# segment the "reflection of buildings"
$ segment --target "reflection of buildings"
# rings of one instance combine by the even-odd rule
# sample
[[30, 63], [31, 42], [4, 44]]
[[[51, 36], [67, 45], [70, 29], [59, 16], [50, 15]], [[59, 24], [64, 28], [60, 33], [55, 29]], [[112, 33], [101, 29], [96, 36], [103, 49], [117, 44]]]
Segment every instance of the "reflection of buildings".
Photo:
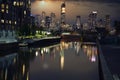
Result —
[[96, 57], [98, 53], [97, 50], [97, 46], [87, 45], [82, 45], [82, 46], [84, 53], [86, 53], [89, 58], [91, 62], [96, 62], [96, 58], [98, 57]]
[[74, 45], [75, 50], [77, 55], [79, 55], [81, 48], [81, 43], [79, 42], [75, 42]]
[[2, 58], [1, 60], [0, 58], [0, 64], [1, 62], [0, 67], [0, 79], [2, 80], [6, 80], [10, 79], [11, 80], [15, 79], [17, 71], [16, 68], [16, 59], [17, 55], [15, 54], [13, 54]]
[[62, 71], [64, 68], [64, 50], [61, 46], [60, 57], [60, 65]]
[[[27, 54], [23, 53], [20, 53], [20, 55], [16, 54], [12, 54], [4, 57], [2, 58], [4, 59], [0, 60], [0, 80], [29, 80], [29, 61], [30, 57], [28, 53]], [[27, 60], [26, 58], [27, 56]]]

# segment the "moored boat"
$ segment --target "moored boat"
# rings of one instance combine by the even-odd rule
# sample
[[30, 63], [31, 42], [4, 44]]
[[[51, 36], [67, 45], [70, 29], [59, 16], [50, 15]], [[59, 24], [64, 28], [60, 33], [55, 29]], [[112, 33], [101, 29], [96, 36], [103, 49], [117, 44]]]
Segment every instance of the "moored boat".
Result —
[[48, 38], [37, 39], [33, 39], [33, 41], [29, 42], [28, 41], [28, 46], [32, 47], [41, 46], [48, 46], [53, 44], [60, 43], [61, 37], [46, 37]]

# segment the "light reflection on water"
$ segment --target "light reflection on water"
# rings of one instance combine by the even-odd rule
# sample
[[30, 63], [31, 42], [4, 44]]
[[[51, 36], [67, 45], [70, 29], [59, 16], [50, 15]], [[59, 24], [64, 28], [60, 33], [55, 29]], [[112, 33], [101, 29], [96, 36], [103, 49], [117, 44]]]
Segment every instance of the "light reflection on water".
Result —
[[24, 80], [82, 80], [99, 80], [98, 69], [98, 64], [97, 53], [98, 55], [97, 47], [94, 45], [86, 45], [80, 42], [63, 42], [63, 41], [59, 44], [57, 44], [52, 46], [41, 48], [21, 48], [21, 49], [17, 54], [10, 56], [4, 57], [0, 57], [0, 80], [19, 80], [17, 79]]

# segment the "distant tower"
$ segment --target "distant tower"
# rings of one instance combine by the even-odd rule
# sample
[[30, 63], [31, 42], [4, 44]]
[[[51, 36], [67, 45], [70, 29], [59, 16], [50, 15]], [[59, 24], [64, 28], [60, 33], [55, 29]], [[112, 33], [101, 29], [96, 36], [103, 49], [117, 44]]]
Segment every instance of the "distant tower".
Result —
[[109, 32], [111, 28], [111, 26], [110, 21], [111, 23], [110, 15], [106, 15], [105, 18], [105, 27]]
[[66, 6], [64, 1], [61, 6], [61, 24], [65, 24], [65, 15], [66, 11], [65, 8]]
[[56, 16], [55, 13], [51, 13], [51, 18], [50, 27], [55, 27], [56, 20]]
[[76, 16], [76, 27], [77, 29], [81, 29], [81, 17], [80, 16]]
[[36, 15], [35, 18], [35, 25], [38, 27], [40, 27], [40, 20], [41, 16], [40, 15]]
[[91, 15], [90, 13], [89, 16], [88, 22], [91, 29], [94, 30], [97, 25], [97, 21], [96, 23], [97, 19], [96, 21], [97, 17], [97, 11], [92, 11]]
[[46, 15], [46, 14], [43, 10], [42, 15], [43, 20], [44, 19]]
[[96, 27], [96, 22], [97, 22], [96, 18], [97, 20], [97, 11], [93, 11], [92, 14], [92, 18], [93, 22], [92, 20], [93, 27]]
[[55, 21], [56, 17], [55, 13], [51, 13], [51, 21], [53, 24], [56, 20]]
[[42, 27], [45, 27], [45, 25], [46, 21], [45, 23], [46, 13], [44, 12], [42, 12], [41, 24]]
[[103, 20], [101, 18], [99, 21], [98, 19], [97, 26], [99, 28], [103, 28], [104, 27], [103, 22]]
[[51, 17], [47, 16], [46, 16], [45, 20], [45, 24], [48, 29], [50, 27]]

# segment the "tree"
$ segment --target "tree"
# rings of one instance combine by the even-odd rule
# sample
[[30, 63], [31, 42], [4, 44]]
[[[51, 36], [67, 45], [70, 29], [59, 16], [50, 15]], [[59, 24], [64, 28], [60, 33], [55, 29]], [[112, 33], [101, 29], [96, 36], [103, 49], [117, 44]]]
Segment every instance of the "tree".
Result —
[[36, 31], [37, 27], [34, 25], [32, 25], [30, 29], [31, 34], [33, 37], [36, 33]]
[[28, 24], [24, 24], [19, 30], [19, 35], [22, 36], [26, 36], [30, 35], [30, 26]]

